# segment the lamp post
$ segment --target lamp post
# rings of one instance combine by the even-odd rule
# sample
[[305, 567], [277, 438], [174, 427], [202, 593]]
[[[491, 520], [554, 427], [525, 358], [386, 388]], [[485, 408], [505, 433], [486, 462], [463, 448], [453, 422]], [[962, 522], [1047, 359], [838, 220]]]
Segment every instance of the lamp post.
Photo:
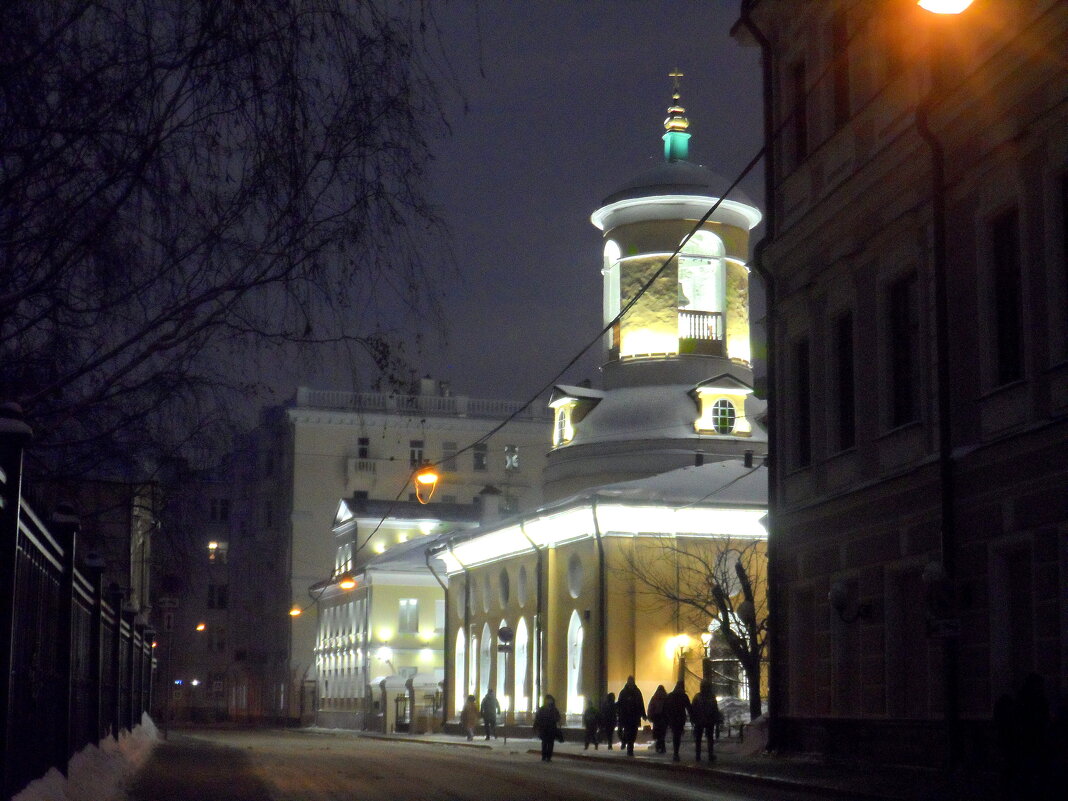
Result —
[[[937, 612], [942, 615], [940, 627], [931, 627], [933, 609], [928, 605], [928, 635], [941, 637], [943, 644], [943, 699], [946, 745], [946, 767], [952, 769], [959, 757], [958, 661], [957, 635], [959, 627], [954, 625], [952, 586], [955, 570], [956, 522], [954, 504], [954, 474], [952, 456], [952, 406], [950, 396], [952, 382], [949, 365], [948, 267], [946, 253], [945, 155], [943, 145], [930, 127], [930, 114], [937, 97], [943, 65], [938, 51], [932, 49], [936, 37], [932, 36], [929, 68], [932, 84], [927, 96], [919, 103], [916, 112], [916, 130], [929, 148], [931, 157], [931, 200], [932, 208], [931, 231], [931, 259], [934, 283], [938, 433], [939, 494], [941, 523], [940, 562], [925, 569], [925, 583], [931, 588], [938, 586], [940, 603]], [[972, 4], [972, 0], [918, 0], [918, 6], [936, 15], [931, 21], [962, 13]]]

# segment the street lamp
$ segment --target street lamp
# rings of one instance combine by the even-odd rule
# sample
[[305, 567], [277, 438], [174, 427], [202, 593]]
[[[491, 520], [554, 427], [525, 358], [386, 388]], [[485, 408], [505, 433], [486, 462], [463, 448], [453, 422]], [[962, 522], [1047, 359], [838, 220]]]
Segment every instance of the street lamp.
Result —
[[964, 11], [972, 4], [973, 0], [918, 0], [917, 5], [929, 12], [937, 14], [950, 15], [960, 14]]
[[430, 462], [424, 462], [415, 473], [414, 480], [417, 500], [424, 505], [428, 503], [433, 495], [440, 476], [435, 467]]
[[356, 588], [357, 582], [354, 576], [349, 572], [345, 572], [338, 578], [338, 586], [340, 589], [348, 591]]

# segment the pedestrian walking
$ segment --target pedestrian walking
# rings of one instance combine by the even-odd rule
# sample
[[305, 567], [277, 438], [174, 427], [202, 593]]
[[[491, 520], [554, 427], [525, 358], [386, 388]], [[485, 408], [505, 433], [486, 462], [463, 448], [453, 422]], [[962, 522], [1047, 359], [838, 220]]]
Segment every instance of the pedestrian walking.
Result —
[[699, 691], [692, 699], [690, 713], [696, 748], [696, 761], [701, 761], [701, 745], [703, 736], [707, 736], [707, 754], [709, 763], [716, 760], [713, 752], [714, 742], [714, 733], [722, 718], [714, 692], [710, 681], [706, 679], [701, 682]]
[[539, 708], [534, 716], [533, 729], [535, 734], [541, 741], [541, 755], [542, 761], [551, 761], [555, 743], [563, 740], [559, 725], [561, 717], [553, 696], [546, 694], [544, 705]]
[[680, 680], [676, 684], [674, 688], [667, 696], [664, 702], [664, 715], [666, 723], [672, 734], [673, 756], [673, 761], [680, 761], [679, 749], [686, 722], [691, 712], [691, 705], [690, 700], [686, 694], [684, 682]]
[[642, 719], [646, 718], [646, 709], [643, 695], [635, 683], [633, 676], [629, 676], [626, 683], [617, 696], [616, 707], [619, 724], [621, 748], [626, 747], [628, 756], [633, 756], [633, 750], [638, 728]]
[[496, 699], [494, 690], [490, 688], [482, 700], [479, 710], [485, 729], [485, 739], [488, 740], [492, 737], [496, 740], [496, 722], [501, 710], [498, 700]]
[[608, 750], [612, 750], [613, 746], [612, 744], [614, 732], [617, 725], [617, 719], [616, 698], [614, 693], [609, 692], [602, 702], [599, 714], [599, 720], [601, 728], [601, 736], [607, 743]]
[[595, 750], [598, 750], [599, 742], [599, 729], [600, 727], [599, 712], [595, 705], [590, 700], [583, 714], [583, 721], [585, 732], [584, 750], [588, 750], [590, 743], [594, 745]]
[[667, 722], [664, 705], [667, 695], [666, 687], [662, 684], [657, 687], [649, 701], [647, 708], [647, 715], [652, 727], [652, 735], [654, 742], [654, 749], [656, 753], [666, 753], [665, 741], [667, 729]]
[[468, 695], [467, 700], [461, 712], [460, 719], [461, 725], [467, 736], [468, 741], [473, 740], [474, 732], [478, 722], [479, 714], [479, 708], [476, 699], [474, 695]]

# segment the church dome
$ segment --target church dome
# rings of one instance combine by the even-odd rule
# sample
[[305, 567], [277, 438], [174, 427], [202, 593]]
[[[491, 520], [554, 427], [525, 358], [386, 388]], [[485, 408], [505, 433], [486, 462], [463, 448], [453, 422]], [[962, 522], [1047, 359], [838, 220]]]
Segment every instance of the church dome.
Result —
[[[603, 200], [601, 206], [607, 206], [621, 201], [652, 197], [673, 195], [702, 196], [720, 198], [730, 185], [727, 179], [701, 165], [682, 160], [663, 162], [641, 173], [616, 189]], [[736, 188], [729, 194], [729, 199], [750, 206], [756, 206], [740, 189]]]

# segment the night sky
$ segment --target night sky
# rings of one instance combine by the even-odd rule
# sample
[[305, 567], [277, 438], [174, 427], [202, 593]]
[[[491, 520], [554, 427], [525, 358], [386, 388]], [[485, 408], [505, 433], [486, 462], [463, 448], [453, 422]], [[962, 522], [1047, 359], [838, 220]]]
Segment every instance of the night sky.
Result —
[[[759, 50], [741, 46], [728, 35], [738, 15], [739, 0], [631, 0], [516, 3], [512, 0], [484, 0], [435, 5], [447, 54], [468, 107], [455, 103], [446, 109], [453, 133], [437, 144], [430, 194], [447, 221], [463, 278], [444, 287], [448, 329], [437, 352], [431, 345], [415, 358], [420, 371], [450, 382], [454, 394], [527, 400], [597, 332], [601, 325], [600, 235], [588, 217], [616, 186], [662, 160], [662, 125], [671, 97], [669, 73], [676, 67], [684, 73], [680, 91], [691, 125], [690, 159], [732, 179], [760, 148], [761, 106]], [[563, 379], [572, 383], [587, 377], [597, 385], [601, 351], [598, 345]], [[741, 187], [762, 206], [762, 177], [758, 170]], [[330, 375], [302, 379], [326, 389]], [[429, 242], [428, 259], [435, 259], [435, 243]]]

